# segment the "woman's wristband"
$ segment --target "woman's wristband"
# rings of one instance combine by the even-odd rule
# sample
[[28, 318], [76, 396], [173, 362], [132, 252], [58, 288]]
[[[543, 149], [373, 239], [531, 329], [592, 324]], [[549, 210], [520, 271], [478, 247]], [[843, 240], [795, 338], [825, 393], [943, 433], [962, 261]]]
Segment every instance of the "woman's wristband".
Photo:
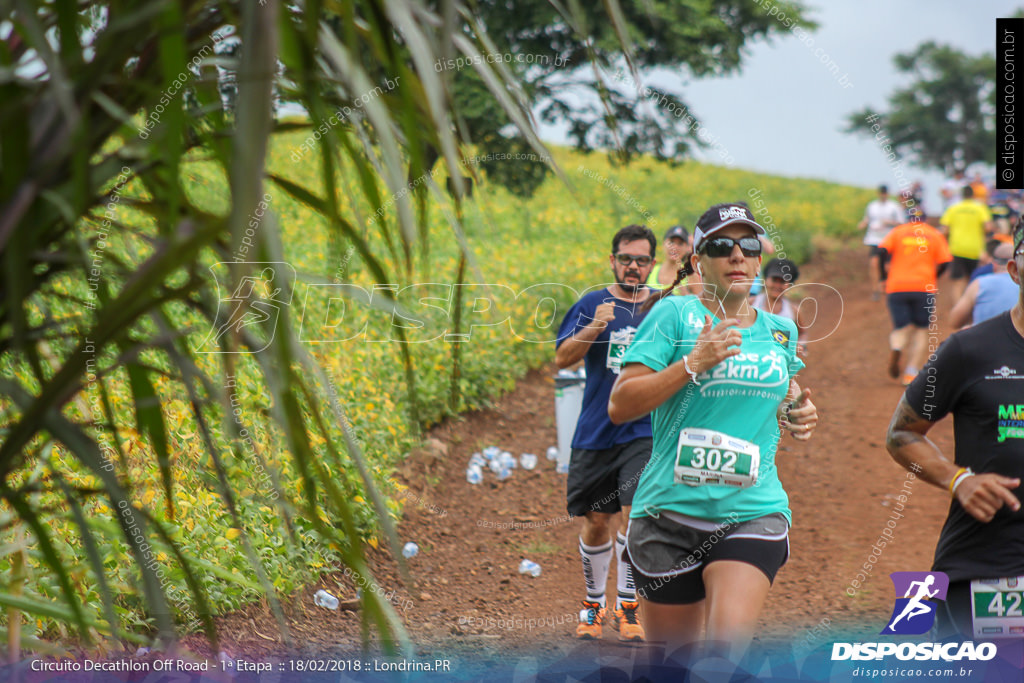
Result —
[[682, 360], [684, 365], [685, 370], [689, 376], [691, 381], [696, 385], [699, 385], [700, 383], [697, 378], [697, 373], [691, 369], [688, 360], [688, 356], [683, 356]]

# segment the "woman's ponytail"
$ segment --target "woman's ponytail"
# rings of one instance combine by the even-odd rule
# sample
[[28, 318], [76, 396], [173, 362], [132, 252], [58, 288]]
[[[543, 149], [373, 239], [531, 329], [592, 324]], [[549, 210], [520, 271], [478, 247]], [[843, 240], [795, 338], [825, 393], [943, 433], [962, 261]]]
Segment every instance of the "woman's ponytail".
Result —
[[675, 288], [687, 277], [694, 274], [694, 269], [689, 259], [686, 259], [683, 264], [677, 271], [676, 278], [670, 286], [651, 295], [642, 305], [640, 311], [645, 314], [651, 310], [651, 308], [663, 298], [670, 295]]

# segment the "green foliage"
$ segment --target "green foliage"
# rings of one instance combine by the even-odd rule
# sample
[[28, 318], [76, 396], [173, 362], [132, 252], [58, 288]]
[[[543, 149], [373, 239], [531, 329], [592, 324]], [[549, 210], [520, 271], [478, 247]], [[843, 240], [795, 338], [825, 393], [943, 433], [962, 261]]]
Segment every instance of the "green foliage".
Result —
[[[290, 306], [297, 282], [283, 265], [279, 272], [236, 262], [284, 263], [279, 224], [264, 198], [291, 196], [319, 215], [328, 242], [348, 241], [377, 282], [391, 279], [373, 244], [387, 245], [387, 268], [408, 274], [428, 229], [407, 197], [396, 198], [403, 179], [426, 172], [417, 150], [435, 148], [453, 169], [466, 142], [445, 124], [456, 115], [433, 68], [436, 47], [473, 58], [483, 47], [478, 40], [451, 44], [452, 28], [419, 0], [343, 2], [340, 42], [313, 5], [152, 0], [109, 0], [79, 13], [76, 3], [19, 4], [6, 16], [11, 30], [0, 53], [4, 137], [0, 183], [0, 511], [7, 567], [0, 602], [27, 612], [34, 632], [49, 637], [72, 630], [84, 645], [106, 637], [152, 636], [174, 640], [177, 622], [202, 629], [217, 648], [212, 613], [262, 592], [289, 640], [278, 598], [285, 567], [301, 555], [294, 522], [302, 518], [341, 562], [367, 576], [362, 540], [377, 532], [397, 548], [388, 507], [372, 483], [380, 476], [365, 463], [336, 388], [354, 380], [329, 376], [296, 337], [298, 325]], [[318, 127], [314, 155], [326, 165], [312, 187], [288, 182], [266, 158], [276, 83], [289, 100], [301, 103]], [[368, 224], [338, 206], [340, 169], [360, 180], [355, 189], [371, 214], [397, 201], [399, 221]], [[394, 610], [370, 593], [363, 614], [389, 647], [408, 643]], [[506, 95], [516, 84], [487, 69], [489, 92], [543, 154], [525, 111]], [[196, 160], [200, 155], [219, 178], [214, 201], [195, 200], [187, 176]], [[231, 117], [224, 113], [218, 65], [237, 75], [237, 107]], [[363, 62], [393, 76], [397, 87], [377, 93]], [[328, 105], [359, 98], [358, 112], [340, 124]], [[229, 26], [241, 42], [236, 56], [215, 50]], [[415, 397], [412, 366], [407, 362], [401, 380]]]
[[[464, 16], [462, 28], [467, 35], [477, 36], [479, 27], [486, 25], [491, 47], [488, 55], [522, 82], [516, 94], [538, 108], [540, 120], [564, 127], [579, 151], [604, 148], [627, 160], [641, 153], [681, 161], [693, 145], [704, 145], [683, 113], [691, 111], [682, 94], [661, 87], [656, 95], [638, 94], [638, 86], [658, 68], [696, 78], [732, 73], [742, 65], [744, 48], [757, 41], [784, 37], [793, 27], [815, 30], [803, 2], [750, 2], [746, 0], [715, 0], [708, 2], [652, 2], [648, 0], [623, 0], [617, 13], [622, 23], [608, 21], [601, 3], [553, 3], [546, 0], [504, 1], [484, 0], [473, 3], [472, 12]], [[491, 154], [517, 153], [525, 143], [502, 108], [484, 94], [485, 86], [472, 66], [457, 68], [444, 68], [443, 75], [452, 80], [453, 97], [459, 104], [459, 124], [481, 148]], [[501, 173], [506, 166], [492, 166], [485, 169], [490, 178], [519, 196], [530, 196], [544, 167], [522, 165], [522, 173]], [[624, 43], [629, 46], [628, 56], [621, 47]]]
[[892, 61], [899, 72], [913, 78], [910, 84], [893, 92], [888, 99], [889, 111], [873, 112], [867, 108], [849, 115], [847, 131], [880, 139], [887, 137], [898, 154], [922, 166], [952, 172], [954, 165], [967, 166], [978, 161], [990, 165], [995, 162], [995, 57], [991, 54], [972, 56], [950, 46], [927, 41], [911, 52], [896, 55]]
[[[535, 324], [540, 296], [551, 295], [561, 312], [585, 289], [603, 281], [610, 235], [623, 224], [644, 218], [632, 214], [627, 197], [635, 197], [650, 213], [657, 232], [677, 221], [690, 226], [708, 204], [745, 197], [757, 211], [752, 192], [764, 202], [764, 213], [778, 229], [787, 256], [801, 261], [809, 254], [813, 235], [847, 235], [870, 193], [818, 181], [788, 179], [694, 163], [678, 166], [643, 158], [626, 168], [613, 166], [606, 158], [553, 148], [555, 161], [569, 170], [580, 201], [566, 201], [566, 186], [550, 177], [527, 203], [497, 185], [488, 185], [464, 210], [467, 242], [480, 268], [467, 282], [498, 283], [490, 289], [469, 284], [459, 404], [448, 406], [452, 320], [446, 310], [418, 307], [410, 296], [397, 297], [410, 316], [426, 325], [409, 346], [416, 370], [420, 420], [427, 426], [459, 411], [488, 406], [529, 369], [550, 361], [559, 314], [544, 328]], [[101, 411], [105, 391], [116, 438], [124, 449], [123, 475], [131, 483], [132, 502], [145, 508], [196, 567], [196, 577], [215, 613], [233, 610], [262, 594], [258, 577], [240, 544], [243, 529], [269, 583], [279, 595], [291, 592], [345, 561], [305, 516], [292, 514], [282, 523], [279, 498], [299, 506], [302, 478], [287, 457], [288, 439], [272, 422], [275, 400], [253, 356], [239, 356], [225, 385], [227, 403], [210, 402], [204, 411], [225, 477], [238, 486], [233, 515], [218, 492], [218, 468], [198, 439], [202, 429], [188, 403], [186, 386], [168, 376], [174, 365], [165, 357], [148, 351], [143, 362], [118, 366], [104, 383], [88, 380], [80, 403], [71, 404], [71, 417], [87, 421], [94, 405]], [[412, 444], [419, 427], [406, 404], [400, 344], [372, 341], [395, 338], [392, 316], [382, 316], [352, 299], [347, 315], [332, 321], [311, 287], [297, 285], [292, 322], [307, 340], [332, 329], [335, 341], [307, 346], [327, 381], [311, 387], [320, 401], [328, 402], [328, 385], [348, 416], [351, 434], [368, 458], [375, 483], [389, 497], [388, 514], [395, 514], [399, 487], [383, 475]], [[358, 256], [338, 261], [326, 248], [331, 238], [328, 223], [304, 203], [277, 191], [269, 203], [281, 227], [282, 259], [321, 283], [330, 275], [370, 290], [377, 282]], [[153, 622], [138, 595], [141, 579], [108, 501], [88, 496], [82, 502], [123, 628], [140, 628]], [[61, 494], [42, 491], [34, 498], [53, 534], [58, 555], [76, 578], [86, 604], [100, 604], [102, 592]], [[193, 154], [182, 163], [183, 190], [197, 210], [215, 215], [227, 211], [225, 176], [219, 164]], [[135, 417], [139, 401], [130, 371], [151, 366], [151, 384], [159, 409], [171, 458], [171, 488], [163, 481], [164, 471], [152, 465], [154, 433]], [[447, 201], [426, 203], [428, 236], [434, 247], [430, 257], [430, 283], [453, 283], [462, 249], [444, 237], [451, 229], [442, 213]], [[25, 484], [57, 475], [78, 491], [94, 489], [101, 483], [65, 449], [52, 446]], [[291, 164], [289, 158], [307, 135], [302, 131], [274, 136], [267, 161], [300, 187], [321, 183], [319, 164]], [[358, 473], [344, 465], [330, 474], [353, 498], [353, 528], [360, 539], [377, 542], [378, 522]], [[188, 591], [183, 570], [173, 562], [170, 544], [153, 540], [155, 555], [180, 624], [194, 627], [195, 610], [181, 599]], [[200, 348], [211, 323], [187, 306], [172, 305], [167, 311], [170, 330], [189, 330], [186, 347]], [[60, 592], [38, 547], [27, 553], [32, 575], [28, 594], [52, 599]], [[366, 212], [370, 205], [357, 197], [357, 178], [341, 174], [338, 198], [345, 212]], [[325, 443], [346, 438], [341, 425], [331, 423], [321, 435], [304, 413], [314, 453], [329, 458]], [[88, 300], [88, 280], [60, 275], [52, 285], [73, 300]], [[107, 257], [127, 261], [145, 242], [131, 239], [110, 246]], [[27, 633], [35, 638], [54, 637], [60, 620], [45, 615]], [[146, 232], [146, 215], [127, 209], [119, 215], [132, 232]], [[494, 317], [470, 315], [479, 297], [493, 296]], [[452, 298], [451, 284], [436, 284], [413, 293]], [[369, 251], [394, 273], [386, 244], [373, 243]], [[601, 174], [622, 188], [622, 193], [583, 174], [581, 168]], [[119, 355], [113, 350], [97, 359], [94, 370], [113, 366]], [[81, 309], [67, 304], [56, 316], [80, 319]], [[215, 370], [217, 356], [197, 359], [199, 368]], [[12, 376], [32, 379], [28, 365], [15, 365]], [[533, 217], [529, 236], [518, 233], [524, 214]], [[539, 295], [517, 301], [516, 295], [533, 287]], [[0, 559], [0, 576], [10, 569], [12, 556]], [[506, 172], [514, 173], [519, 161], [506, 160]], [[196, 266], [203, 271], [214, 264], [207, 257]], [[122, 201], [130, 200], [135, 187], [128, 185]]]
[[[443, 53], [474, 59], [491, 47], [484, 33], [453, 43], [456, 19], [415, 0], [359, 0], [326, 18], [283, 4], [116, 0], [79, 14], [72, 3], [54, 3], [10, 14], [13, 32], [0, 55], [5, 131], [0, 211], [0, 604], [24, 611], [26, 643], [70, 637], [86, 645], [108, 638], [172, 640], [178, 631], [202, 628], [217, 648], [213, 615], [264, 595], [288, 637], [278, 598], [323, 570], [343, 565], [368, 577], [363, 544], [395, 543], [388, 465], [414, 442], [419, 428], [463, 409], [484, 405], [549, 356], [557, 312], [606, 273], [607, 238], [637, 210], [608, 188], [573, 171], [578, 203], [569, 202], [565, 183], [546, 179], [529, 205], [498, 187], [469, 203], [444, 196], [431, 173], [457, 178], [470, 172], [460, 161], [480, 153], [455, 125], [460, 113], [432, 66]], [[845, 211], [847, 189], [818, 186], [808, 209], [780, 180], [692, 165], [674, 168], [644, 157], [626, 169], [559, 149], [561, 162], [593, 165], [666, 220], [692, 222], [708, 203], [741, 196], [759, 182], [782, 229], [812, 234]], [[420, 282], [438, 283], [441, 297], [467, 282], [460, 374], [453, 381], [448, 317], [431, 317], [402, 288]], [[513, 78], [483, 61], [481, 81], [535, 154], [544, 156]], [[237, 108], [226, 116], [212, 49], [227, 26], [236, 27], [241, 47], [225, 66], [237, 73]], [[363, 615], [389, 648], [408, 641], [393, 610], [368, 591]], [[272, 123], [274, 87], [310, 112], [311, 121]], [[616, 2], [608, 2], [615, 35], [626, 35]], [[490, 293], [499, 325], [475, 308]], [[407, 313], [422, 315], [423, 325], [393, 325]], [[332, 299], [325, 283], [351, 286]], [[517, 296], [533, 285], [544, 297]], [[380, 88], [382, 73], [396, 86]]]

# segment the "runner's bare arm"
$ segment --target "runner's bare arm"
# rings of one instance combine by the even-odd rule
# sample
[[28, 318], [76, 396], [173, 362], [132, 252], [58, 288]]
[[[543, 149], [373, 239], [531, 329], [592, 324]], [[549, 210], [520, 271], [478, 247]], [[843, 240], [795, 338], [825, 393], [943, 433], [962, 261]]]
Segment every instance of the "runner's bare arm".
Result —
[[950, 323], [956, 330], [970, 323], [972, 319], [973, 308], [975, 303], [979, 287], [977, 279], [966, 288], [960, 299], [953, 308], [950, 314]]
[[[805, 335], [809, 330], [815, 319], [811, 317], [811, 310], [809, 306], [802, 306], [803, 301], [793, 304], [797, 306], [797, 318], [798, 338]], [[815, 307], [814, 312], [816, 318], [817, 313], [817, 309]], [[805, 343], [801, 341], [800, 343]]]
[[691, 352], [681, 360], [674, 362], [661, 371], [636, 363], [626, 364], [614, 385], [609, 398], [608, 413], [612, 423], [620, 424], [637, 419], [648, 414], [685, 386], [692, 379], [686, 365], [696, 375], [714, 367], [724, 360], [739, 353], [742, 336], [736, 319], [725, 319], [712, 327], [710, 316], [706, 315], [704, 326]]
[[600, 334], [600, 330], [588, 326], [580, 329], [572, 336], [567, 338], [557, 347], [555, 361], [558, 369], [568, 368], [584, 358], [594, 339]]
[[612, 389], [609, 399], [608, 412], [610, 420], [615, 424], [620, 424], [641, 418], [662, 404], [689, 382], [690, 378], [682, 362], [677, 362], [658, 372], [647, 366], [637, 363], [629, 363], [624, 366]]
[[935, 423], [919, 416], [903, 396], [893, 415], [888, 429], [886, 445], [889, 453], [896, 462], [919, 477], [937, 486], [947, 487], [958, 469], [956, 465], [945, 458], [940, 450], [926, 435]]
[[603, 303], [596, 308], [594, 319], [585, 326], [577, 330], [572, 336], [565, 339], [557, 348], [555, 361], [558, 368], [566, 368], [575, 364], [585, 356], [592, 343], [614, 318], [614, 303]]
[[[895, 461], [929, 483], [948, 490], [953, 479], [961, 469], [946, 458], [938, 448], [926, 435], [934, 423], [917, 414], [903, 396], [894, 413], [887, 433], [887, 449]], [[1011, 491], [1020, 485], [1020, 480], [990, 473], [968, 476], [957, 486], [955, 497], [970, 515], [982, 522], [989, 522], [1004, 504], [1015, 511], [1020, 509], [1020, 502]]]

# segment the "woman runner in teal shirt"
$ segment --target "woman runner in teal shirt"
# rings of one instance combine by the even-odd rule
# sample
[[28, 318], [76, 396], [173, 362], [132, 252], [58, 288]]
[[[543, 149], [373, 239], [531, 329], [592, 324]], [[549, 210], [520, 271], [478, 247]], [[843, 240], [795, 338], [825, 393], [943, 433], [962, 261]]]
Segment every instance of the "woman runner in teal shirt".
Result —
[[705, 283], [699, 297], [668, 297], [658, 303], [639, 328], [609, 400], [609, 417], [618, 424], [652, 413], [654, 448], [634, 498], [627, 543], [648, 640], [679, 644], [697, 642], [706, 628], [706, 641], [725, 641], [741, 647], [750, 639], [774, 577], [788, 556], [788, 530], [792, 515], [774, 463], [781, 425], [801, 441], [810, 438], [818, 419], [815, 406], [792, 377], [805, 365], [797, 356], [797, 328], [791, 320], [749, 307], [747, 297], [761, 264], [761, 243], [756, 236], [765, 232], [744, 204], [722, 204], [711, 207], [698, 221], [694, 234], [694, 253], [679, 274], [680, 278], [695, 269]]

